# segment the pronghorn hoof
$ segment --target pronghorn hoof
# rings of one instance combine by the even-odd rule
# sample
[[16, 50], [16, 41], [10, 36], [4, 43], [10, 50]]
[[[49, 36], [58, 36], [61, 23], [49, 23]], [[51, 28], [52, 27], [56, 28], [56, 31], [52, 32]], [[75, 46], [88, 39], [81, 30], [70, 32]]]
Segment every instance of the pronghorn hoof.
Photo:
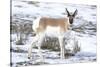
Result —
[[31, 59], [31, 57], [28, 57], [28, 59]]

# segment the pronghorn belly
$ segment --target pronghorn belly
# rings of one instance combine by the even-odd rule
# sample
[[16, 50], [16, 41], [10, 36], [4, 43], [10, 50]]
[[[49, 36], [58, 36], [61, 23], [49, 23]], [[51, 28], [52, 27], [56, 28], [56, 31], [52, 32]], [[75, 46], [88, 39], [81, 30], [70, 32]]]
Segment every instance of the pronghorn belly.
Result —
[[57, 37], [63, 34], [60, 30], [60, 27], [56, 27], [48, 26], [47, 27], [45, 31], [45, 34], [48, 36], [53, 37]]

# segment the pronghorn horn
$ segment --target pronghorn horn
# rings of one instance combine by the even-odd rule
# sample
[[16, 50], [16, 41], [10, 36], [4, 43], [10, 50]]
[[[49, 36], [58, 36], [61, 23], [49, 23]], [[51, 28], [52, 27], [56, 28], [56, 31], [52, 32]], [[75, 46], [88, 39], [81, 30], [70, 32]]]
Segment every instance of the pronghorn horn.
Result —
[[70, 16], [70, 14], [68, 10], [67, 9], [66, 7], [67, 15]]
[[76, 9], [73, 15], [73, 16], [77, 15], [78, 10]]

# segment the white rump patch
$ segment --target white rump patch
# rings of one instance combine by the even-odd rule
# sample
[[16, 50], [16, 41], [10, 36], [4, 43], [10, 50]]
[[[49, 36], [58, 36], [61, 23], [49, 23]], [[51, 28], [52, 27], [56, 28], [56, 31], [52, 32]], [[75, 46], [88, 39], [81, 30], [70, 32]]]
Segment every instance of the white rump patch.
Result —
[[38, 17], [37, 19], [33, 21], [33, 26], [32, 27], [35, 32], [37, 30], [35, 29], [39, 27], [39, 22], [41, 18], [42, 17]]

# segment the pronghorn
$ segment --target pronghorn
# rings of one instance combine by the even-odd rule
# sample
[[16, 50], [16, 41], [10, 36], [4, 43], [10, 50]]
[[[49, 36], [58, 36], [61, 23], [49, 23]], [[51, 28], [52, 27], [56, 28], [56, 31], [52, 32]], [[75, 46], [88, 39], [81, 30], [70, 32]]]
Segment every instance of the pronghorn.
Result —
[[[68, 31], [70, 26], [73, 22], [73, 20], [77, 14], [77, 8], [73, 14], [70, 14], [68, 10], [67, 9], [66, 7], [67, 17], [68, 18], [56, 18], [42, 17], [37, 18], [33, 23], [33, 27], [32, 25], [34, 32], [35, 30], [36, 35], [39, 36], [38, 45], [39, 53], [41, 58], [43, 58], [41, 50], [41, 44], [43, 39], [42, 39], [45, 34], [46, 31], [49, 31], [47, 30], [52, 28], [51, 32], [56, 31], [56, 34], [58, 38], [60, 46], [60, 52], [61, 50], [60, 55], [61, 59], [64, 59], [65, 58], [64, 54], [65, 54], [64, 50], [65, 52], [65, 47], [63, 43], [63, 39], [64, 35], [63, 34]], [[31, 45], [30, 49], [29, 47], [28, 55], [29, 60], [31, 58], [32, 46], [34, 45]]]

